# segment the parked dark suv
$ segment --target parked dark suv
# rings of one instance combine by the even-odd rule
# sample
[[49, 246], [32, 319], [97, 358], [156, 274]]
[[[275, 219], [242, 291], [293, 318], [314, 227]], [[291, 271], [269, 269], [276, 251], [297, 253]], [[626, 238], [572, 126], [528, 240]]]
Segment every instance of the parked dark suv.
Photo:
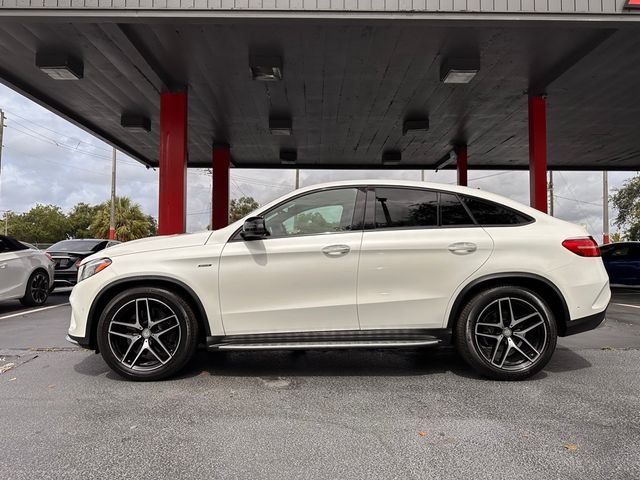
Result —
[[54, 283], [52, 289], [57, 287], [74, 286], [77, 282], [77, 277], [78, 267], [82, 259], [92, 254], [109, 247], [120, 243], [120, 241], [99, 239], [72, 239], [61, 241], [53, 245], [46, 250], [51, 256], [55, 262], [55, 270]]

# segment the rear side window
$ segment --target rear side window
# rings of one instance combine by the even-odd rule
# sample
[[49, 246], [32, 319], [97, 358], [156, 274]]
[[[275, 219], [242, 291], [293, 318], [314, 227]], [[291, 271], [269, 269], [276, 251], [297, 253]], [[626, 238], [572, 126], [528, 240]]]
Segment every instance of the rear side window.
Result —
[[444, 226], [465, 226], [474, 225], [474, 221], [469, 215], [466, 209], [462, 204], [456, 195], [445, 193], [440, 193], [441, 223]]
[[6, 241], [4, 239], [0, 238], [0, 253], [8, 252], [13, 250], [12, 246]]
[[438, 194], [432, 191], [395, 188], [376, 188], [375, 217], [375, 228], [395, 228], [426, 227], [438, 225]]
[[461, 196], [464, 202], [474, 217], [477, 223], [484, 226], [511, 225], [521, 225], [530, 223], [532, 220], [530, 217], [510, 208], [489, 201], [467, 196]]

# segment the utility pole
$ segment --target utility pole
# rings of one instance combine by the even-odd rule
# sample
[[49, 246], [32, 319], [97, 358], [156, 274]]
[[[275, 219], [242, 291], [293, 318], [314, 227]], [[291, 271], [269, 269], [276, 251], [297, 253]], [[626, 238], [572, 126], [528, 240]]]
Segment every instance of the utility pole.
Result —
[[[4, 113], [2, 109], [0, 109], [0, 195], [1, 193], [1, 183], [2, 161], [2, 156], [3, 136], [4, 122], [5, 118]], [[5, 226], [6, 228], [6, 224], [5, 222]], [[5, 234], [6, 236], [6, 231]]]
[[553, 175], [553, 171], [549, 170], [549, 182], [548, 186], [549, 194], [549, 214], [550, 216], [554, 216], [554, 192]]
[[609, 232], [609, 211], [608, 178], [608, 172], [603, 170], [603, 244], [607, 244], [610, 243]]
[[296, 169], [295, 174], [295, 189], [297, 190], [299, 187], [299, 169]]
[[8, 234], [8, 228], [9, 214], [9, 210], [5, 211], [4, 220], [4, 235], [7, 236]]
[[117, 149], [113, 148], [112, 153], [112, 166], [111, 189], [110, 221], [109, 236], [109, 240], [115, 240], [115, 232], [116, 224], [115, 220], [116, 206], [116, 150]]

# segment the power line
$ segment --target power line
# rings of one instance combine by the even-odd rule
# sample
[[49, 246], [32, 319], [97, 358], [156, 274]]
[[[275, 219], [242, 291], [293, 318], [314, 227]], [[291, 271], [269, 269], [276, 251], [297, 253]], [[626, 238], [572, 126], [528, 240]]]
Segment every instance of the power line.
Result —
[[[27, 130], [26, 132], [10, 124], [6, 127], [11, 128], [15, 131], [52, 145], [77, 153], [107, 160], [111, 160], [109, 156], [82, 149], [72, 145], [66, 144], [55, 139], [47, 136], [15, 120], [11, 120], [14, 124], [18, 125], [23, 129]], [[135, 161], [134, 161], [125, 158], [120, 160], [128, 164], [138, 166], [146, 169], [146, 167]], [[82, 142], [87, 144], [94, 145], [87, 142]], [[70, 138], [68, 136], [62, 135], [66, 138]]]
[[[49, 128], [37, 123], [32, 120], [17, 114], [13, 112], [6, 111], [11, 115], [31, 123], [37, 127], [48, 131], [64, 137], [71, 138], [70, 136]], [[86, 141], [78, 139], [79, 142], [94, 146], [97, 148], [102, 150], [106, 152], [109, 151], [106, 147], [100, 147], [96, 146], [91, 142]]]

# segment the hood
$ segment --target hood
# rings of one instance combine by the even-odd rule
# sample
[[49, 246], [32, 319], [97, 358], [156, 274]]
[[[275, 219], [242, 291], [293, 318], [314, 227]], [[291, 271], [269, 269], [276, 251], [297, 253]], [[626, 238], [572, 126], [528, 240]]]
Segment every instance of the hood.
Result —
[[205, 231], [194, 233], [152, 237], [126, 242], [116, 245], [100, 251], [92, 255], [83, 261], [83, 263], [97, 258], [108, 257], [115, 257], [132, 254], [155, 251], [204, 245], [213, 232], [210, 231]]

